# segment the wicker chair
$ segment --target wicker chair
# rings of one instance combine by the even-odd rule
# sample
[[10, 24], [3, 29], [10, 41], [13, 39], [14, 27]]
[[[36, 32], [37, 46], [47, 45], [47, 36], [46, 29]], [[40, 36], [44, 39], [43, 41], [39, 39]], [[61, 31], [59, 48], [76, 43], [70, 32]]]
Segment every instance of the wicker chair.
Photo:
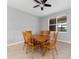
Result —
[[[34, 46], [32, 38], [32, 31], [25, 31], [27, 32], [23, 32], [24, 42], [24, 48], [27, 48], [25, 49], [30, 48], [32, 49], [32, 59], [33, 59]], [[26, 52], [27, 54], [27, 49]]]
[[50, 31], [40, 31], [40, 35], [49, 35], [50, 37]]
[[[54, 32], [53, 39], [52, 43], [49, 42], [46, 44], [44, 46], [45, 49], [50, 49], [51, 50], [53, 55], [53, 59], [54, 59], [54, 52], [55, 50], [56, 54], [58, 54], [57, 47], [56, 49], [57, 39], [57, 34], [58, 33]], [[45, 50], [44, 51], [45, 53]]]

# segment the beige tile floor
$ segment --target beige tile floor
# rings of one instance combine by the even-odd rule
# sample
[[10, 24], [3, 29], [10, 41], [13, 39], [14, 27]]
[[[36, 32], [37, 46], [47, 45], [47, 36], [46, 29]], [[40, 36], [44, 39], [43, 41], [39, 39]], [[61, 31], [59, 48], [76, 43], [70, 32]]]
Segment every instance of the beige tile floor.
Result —
[[[32, 52], [30, 52], [26, 54], [25, 51], [24, 49], [23, 51], [23, 42], [22, 44], [18, 44], [13, 46], [8, 46], [7, 49], [7, 59], [31, 59], [31, 55], [32, 57], [31, 53]], [[55, 54], [55, 59], [71, 59], [71, 45], [66, 43], [61, 42], [57, 42], [57, 45], [58, 55]], [[51, 52], [50, 54], [49, 50], [44, 57], [42, 57], [39, 51], [37, 52], [35, 52], [34, 55], [34, 59], [53, 59], [52, 54]]]

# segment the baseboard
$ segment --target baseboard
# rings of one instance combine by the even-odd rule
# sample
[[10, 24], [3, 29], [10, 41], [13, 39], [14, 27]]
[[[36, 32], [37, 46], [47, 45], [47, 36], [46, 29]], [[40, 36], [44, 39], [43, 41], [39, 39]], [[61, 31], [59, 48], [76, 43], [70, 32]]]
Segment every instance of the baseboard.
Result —
[[62, 40], [58, 39], [58, 41], [64, 42], [70, 44], [72, 43], [69, 41]]
[[[8, 46], [13, 46], [14, 45], [23, 43], [23, 41], [19, 41], [19, 42], [12, 43], [7, 45]], [[72, 43], [69, 41], [59, 40], [58, 38], [58, 41], [64, 42], [70, 44]]]
[[23, 41], [19, 41], [19, 42], [12, 43], [7, 45], [8, 46], [13, 46], [14, 45], [23, 43]]

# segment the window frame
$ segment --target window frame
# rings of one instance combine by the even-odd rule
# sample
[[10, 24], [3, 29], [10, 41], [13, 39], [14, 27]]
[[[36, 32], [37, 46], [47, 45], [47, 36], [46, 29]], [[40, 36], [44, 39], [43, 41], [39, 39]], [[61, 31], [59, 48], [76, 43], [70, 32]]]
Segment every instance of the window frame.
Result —
[[[48, 30], [50, 30], [49, 27], [51, 25], [56, 25], [56, 32], [63, 33], [67, 33], [68, 29], [66, 29], [66, 31], [58, 31], [58, 22], [57, 21], [59, 17], [61, 17], [65, 16], [66, 18], [66, 22], [61, 24], [68, 24], [67, 21], [67, 16], [65, 15], [61, 16], [60, 16], [49, 18], [48, 21]], [[53, 19], [56, 18], [56, 24], [50, 24], [50, 20]], [[55, 32], [53, 31], [52, 31], [50, 32]], [[68, 26], [66, 27], [68, 28]]]

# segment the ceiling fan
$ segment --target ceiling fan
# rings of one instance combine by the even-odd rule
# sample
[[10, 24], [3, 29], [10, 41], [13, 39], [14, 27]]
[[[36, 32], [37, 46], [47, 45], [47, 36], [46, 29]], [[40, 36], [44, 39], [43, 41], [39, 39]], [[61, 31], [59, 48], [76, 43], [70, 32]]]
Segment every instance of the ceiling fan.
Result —
[[44, 10], [44, 6], [47, 7], [51, 7], [53, 5], [45, 3], [48, 1], [46, 0], [39, 0], [41, 1], [37, 0], [33, 0], [37, 3], [39, 4], [35, 6], [32, 8], [40, 7], [42, 11]]

